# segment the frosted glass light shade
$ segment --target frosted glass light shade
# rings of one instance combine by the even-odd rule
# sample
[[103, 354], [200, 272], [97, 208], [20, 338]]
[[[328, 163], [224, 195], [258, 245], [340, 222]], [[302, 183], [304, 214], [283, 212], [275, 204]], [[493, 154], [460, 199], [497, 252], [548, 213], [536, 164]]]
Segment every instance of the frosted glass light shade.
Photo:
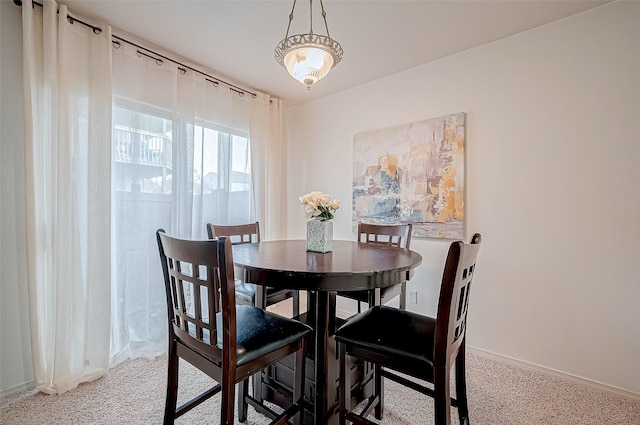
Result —
[[334, 65], [334, 59], [329, 53], [322, 49], [311, 46], [301, 46], [291, 51], [285, 55], [283, 62], [289, 74], [299, 81], [309, 86], [323, 78]]
[[327, 36], [310, 33], [290, 36], [282, 40], [277, 46], [274, 53], [276, 61], [286, 68], [290, 75], [296, 79], [309, 87], [314, 83], [326, 76], [331, 69], [342, 60], [343, 50], [339, 43]]

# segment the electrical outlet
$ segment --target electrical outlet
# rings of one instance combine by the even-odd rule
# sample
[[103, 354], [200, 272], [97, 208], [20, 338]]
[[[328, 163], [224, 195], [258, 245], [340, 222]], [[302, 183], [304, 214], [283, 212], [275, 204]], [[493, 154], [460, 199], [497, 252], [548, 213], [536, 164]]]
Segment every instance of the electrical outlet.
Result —
[[415, 291], [408, 291], [408, 303], [415, 304], [417, 304], [417, 291], [413, 290]]

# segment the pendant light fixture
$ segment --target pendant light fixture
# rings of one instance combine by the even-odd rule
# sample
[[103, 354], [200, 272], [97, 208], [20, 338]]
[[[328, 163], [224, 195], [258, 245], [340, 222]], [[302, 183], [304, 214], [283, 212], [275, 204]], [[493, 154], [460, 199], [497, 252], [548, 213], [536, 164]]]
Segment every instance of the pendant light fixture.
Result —
[[324, 77], [342, 59], [343, 53], [341, 45], [330, 37], [323, 2], [319, 0], [327, 36], [313, 33], [313, 0], [309, 0], [310, 26], [309, 33], [288, 36], [296, 5], [296, 0], [293, 0], [293, 6], [289, 17], [289, 21], [285, 38], [279, 42], [275, 50], [275, 60], [286, 68], [290, 75], [310, 88], [310, 86]]

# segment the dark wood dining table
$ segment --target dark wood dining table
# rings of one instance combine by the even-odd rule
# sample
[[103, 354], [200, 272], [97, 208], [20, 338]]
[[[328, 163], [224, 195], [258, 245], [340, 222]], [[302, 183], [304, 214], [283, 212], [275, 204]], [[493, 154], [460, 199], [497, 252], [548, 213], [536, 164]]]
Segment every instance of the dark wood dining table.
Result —
[[410, 279], [422, 260], [421, 255], [411, 250], [361, 242], [334, 240], [331, 253], [306, 252], [306, 240], [276, 240], [250, 244], [234, 245], [233, 250], [234, 264], [243, 271], [244, 280], [258, 285], [255, 304], [263, 305], [265, 286], [309, 291], [308, 311], [299, 318], [310, 324], [315, 330], [311, 353], [314, 359], [313, 394], [308, 395], [313, 405], [311, 415], [305, 417], [304, 423], [327, 424], [337, 423], [337, 381], [337, 359], [335, 355], [335, 343], [332, 337], [337, 325], [336, 312], [336, 291], [373, 290], [379, 300], [380, 288], [398, 284]]

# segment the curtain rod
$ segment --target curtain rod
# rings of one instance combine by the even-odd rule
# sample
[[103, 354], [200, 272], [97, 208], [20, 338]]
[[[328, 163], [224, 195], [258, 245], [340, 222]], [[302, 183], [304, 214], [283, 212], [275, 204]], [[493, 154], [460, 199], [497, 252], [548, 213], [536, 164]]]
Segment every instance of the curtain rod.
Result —
[[[137, 48], [142, 49], [156, 56], [174, 63], [178, 65], [178, 69], [184, 74], [187, 68], [188, 69], [209, 78], [204, 79], [217, 86], [219, 82], [227, 85], [232, 90], [236, 92], [242, 96], [246, 93], [250, 94], [252, 98], [256, 98], [258, 94], [242, 88], [218, 78], [210, 75], [204, 72], [182, 63], [176, 60], [165, 56], [148, 48], [144, 47], [122, 37], [112, 34], [112, 43], [116, 49], [120, 47], [120, 42], [124, 42]], [[73, 23], [77, 22], [91, 29], [95, 34], [99, 34], [103, 31], [100, 27], [90, 24], [72, 16], [68, 16], [69, 23]], [[164, 62], [160, 59], [149, 55], [143, 52], [138, 51], [137, 53], [155, 60], [160, 65]], [[23, 5], [22, 0], [13, 0], [14, 4], [20, 7]], [[43, 4], [36, 1], [32, 1], [33, 4], [43, 8]]]

